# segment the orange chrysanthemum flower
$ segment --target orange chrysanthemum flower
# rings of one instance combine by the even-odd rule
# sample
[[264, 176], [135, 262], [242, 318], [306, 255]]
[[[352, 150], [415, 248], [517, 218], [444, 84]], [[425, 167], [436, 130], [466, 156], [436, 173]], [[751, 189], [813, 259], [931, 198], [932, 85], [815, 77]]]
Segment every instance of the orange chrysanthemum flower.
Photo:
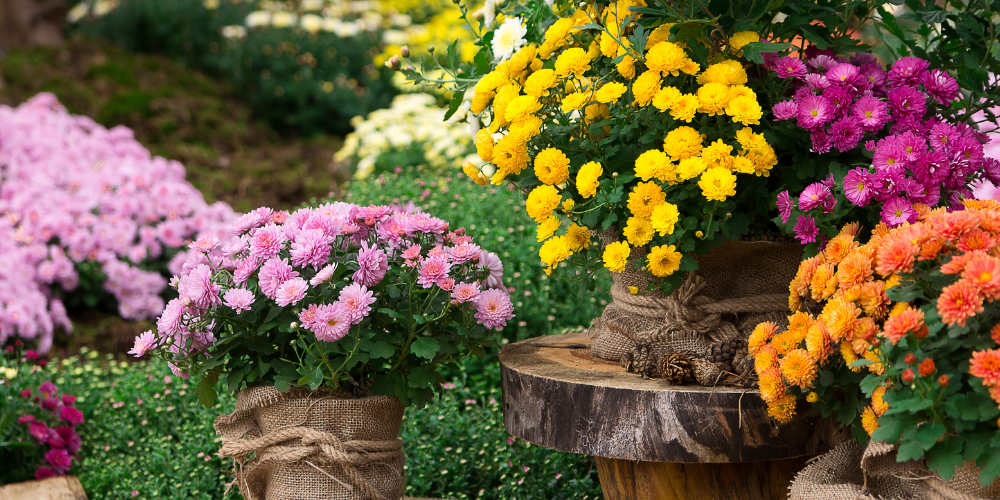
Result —
[[776, 366], [766, 370], [758, 372], [758, 385], [761, 397], [766, 403], [771, 403], [778, 400], [786, 395], [786, 386], [782, 379], [780, 370]]
[[778, 330], [778, 326], [772, 322], [763, 322], [756, 326], [748, 338], [748, 354], [755, 357], [762, 347], [771, 339]]
[[880, 386], [873, 391], [871, 399], [872, 401], [872, 408], [875, 414], [879, 416], [883, 414], [889, 409], [889, 405], [884, 400], [884, 396], [888, 386]]
[[[989, 389], [989, 393], [992, 399], [1000, 406], [1000, 385], [995, 386], [991, 386]], [[998, 419], [998, 425], [1000, 425], [1000, 419]]]
[[854, 249], [858, 246], [852, 235], [839, 234], [828, 242], [824, 252], [826, 261], [834, 265], [838, 264]]
[[768, 415], [775, 419], [778, 423], [786, 423], [791, 421], [796, 412], [796, 396], [789, 394], [768, 405]]
[[1000, 385], [1000, 349], [990, 349], [981, 351], [974, 351], [970, 363], [969, 373], [974, 376], [983, 379], [983, 385], [992, 387]]
[[969, 232], [979, 224], [979, 217], [974, 213], [967, 211], [953, 211], [955, 212], [933, 213], [928, 216], [927, 220], [931, 231], [935, 237], [943, 239], [950, 242], [957, 241], [960, 237]]
[[969, 252], [977, 250], [986, 251], [997, 245], [997, 239], [988, 233], [980, 229], [976, 228], [967, 233], [961, 237], [956, 245], [957, 249], [963, 252]]
[[871, 364], [867, 365], [868, 370], [873, 373], [877, 375], [881, 375], [885, 373], [885, 368], [880, 359], [880, 351], [877, 349], [873, 349], [875, 350], [865, 352], [863, 356], [865, 360], [866, 359], [872, 362]]
[[811, 282], [813, 273], [816, 269], [823, 261], [823, 256], [820, 254], [802, 261], [796, 275], [791, 282], [789, 288], [791, 294], [799, 296], [809, 296], [809, 286]]
[[838, 235], [846, 235], [852, 237], [856, 237], [860, 229], [860, 224], [856, 221], [844, 225], [840, 230]]
[[828, 263], [824, 263], [817, 266], [812, 276], [810, 283], [811, 296], [814, 301], [819, 302], [827, 299], [832, 296], [837, 289], [838, 284], [834, 266]]
[[783, 355], [799, 346], [800, 339], [796, 336], [796, 332], [786, 330], [786, 331], [779, 333], [771, 340], [770, 345], [774, 347], [778, 355]]
[[862, 425], [864, 429], [870, 437], [876, 429], [877, 430], [879, 426], [877, 422], [878, 417], [875, 413], [871, 407], [866, 407], [862, 415]]
[[986, 256], [988, 255], [982, 251], [973, 251], [973, 252], [955, 255], [954, 257], [940, 267], [940, 271], [944, 274], [954, 275], [955, 274], [961, 274], [968, 262], [975, 258]]
[[784, 378], [788, 381], [790, 385], [796, 385], [803, 389], [810, 387], [817, 376], [817, 367], [815, 362], [806, 350], [800, 348], [788, 351], [780, 361], [781, 372]]
[[858, 328], [855, 334], [855, 339], [862, 340], [869, 344], [878, 332], [878, 327], [874, 320], [870, 317], [862, 317], [858, 323]]
[[822, 317], [830, 337], [833, 341], [838, 342], [852, 334], [857, 326], [858, 318], [862, 311], [853, 303], [840, 300], [832, 300], [827, 303], [822, 313]]
[[802, 332], [799, 334], [800, 338], [805, 338], [805, 335], [809, 328], [815, 321], [810, 314], [801, 311], [795, 313], [788, 317], [789, 324], [787, 328], [790, 331]]
[[830, 338], [825, 325], [822, 321], [815, 321], [810, 326], [807, 331], [805, 338], [806, 349], [810, 356], [818, 363], [824, 362], [833, 351]]
[[998, 324], [991, 328], [990, 333], [991, 333], [991, 337], [995, 343], [1000, 344], [1000, 323], [998, 323]]
[[978, 293], [978, 287], [974, 284], [963, 279], [946, 287], [942, 290], [937, 302], [937, 309], [942, 321], [949, 325], [958, 324], [963, 327], [967, 319], [983, 311], [983, 299]]
[[907, 334], [912, 332], [916, 332], [924, 325], [924, 314], [922, 310], [908, 307], [905, 310], [889, 318], [885, 323], [883, 329], [883, 334], [894, 345], [898, 344], [899, 340]]
[[934, 239], [930, 239], [922, 245], [918, 254], [918, 261], [923, 261], [936, 259], [944, 248], [945, 246], [945, 241]]
[[969, 260], [962, 272], [962, 278], [973, 283], [979, 288], [979, 292], [981, 296], [990, 301], [994, 300], [1000, 296], [1000, 259], [992, 256], [984, 255], [978, 255]]
[[930, 206], [920, 203], [914, 203], [910, 206], [917, 212], [917, 221], [924, 222], [931, 212]]
[[895, 273], [912, 271], [916, 255], [919, 251], [919, 246], [914, 243], [909, 239], [892, 234], [887, 238], [879, 249], [877, 255], [877, 264], [876, 271], [883, 276], [888, 276]]
[[839, 347], [839, 351], [845, 363], [851, 371], [856, 373], [860, 372], [862, 368], [857, 366], [852, 366], [850, 365], [861, 358], [853, 351], [849, 342], [842, 342]]
[[774, 346], [768, 344], [761, 347], [757, 354], [754, 357], [754, 365], [758, 372], [761, 373], [772, 367], [776, 367], [778, 362], [778, 355]]
[[884, 290], [884, 282], [880, 281], [865, 282], [861, 287], [861, 291], [858, 300], [866, 315], [876, 319], [880, 319], [884, 317], [887, 312], [890, 301]]
[[851, 288], [859, 286], [871, 279], [873, 275], [871, 259], [863, 251], [852, 251], [840, 261], [837, 270], [837, 278], [841, 287], [847, 288]]

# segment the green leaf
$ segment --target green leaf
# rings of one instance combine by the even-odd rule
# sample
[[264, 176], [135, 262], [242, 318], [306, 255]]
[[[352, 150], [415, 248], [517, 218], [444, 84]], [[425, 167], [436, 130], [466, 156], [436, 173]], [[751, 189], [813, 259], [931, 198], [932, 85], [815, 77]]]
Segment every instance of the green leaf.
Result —
[[389, 342], [383, 341], [379, 341], [373, 345], [369, 352], [370, 358], [391, 358], [395, 353], [395, 348]]
[[790, 49], [794, 47], [791, 43], [783, 42], [770, 43], [756, 42], [752, 42], [742, 46], [742, 50], [745, 58], [753, 62], [760, 64], [764, 63], [763, 53], [775, 53]]
[[412, 314], [412, 317], [414, 321], [418, 324], [424, 324], [428, 321], [427, 320], [425, 316], [421, 314]]
[[948, 437], [937, 445], [928, 450], [926, 454], [928, 465], [931, 470], [936, 471], [945, 481], [950, 480], [954, 474], [956, 467], [961, 466], [964, 461], [962, 454], [963, 440], [956, 437]]
[[309, 376], [309, 386], [311, 390], [316, 390], [322, 385], [324, 380], [324, 376], [320, 365], [317, 365], [314, 369]]
[[[264, 324], [269, 323], [275, 319], [284, 309], [278, 306], [273, 306], [269, 311], [267, 315], [263, 321]], [[257, 331], [262, 331], [261, 329]]]
[[378, 311], [379, 312], [387, 315], [394, 319], [402, 321], [405, 319], [403, 315], [393, 309], [387, 308], [379, 308]]
[[276, 389], [280, 392], [287, 392], [291, 386], [288, 380], [281, 378], [277, 378], [279, 379], [275, 379], [274, 385]]
[[217, 400], [217, 394], [214, 387], [218, 379], [218, 375], [206, 375], [200, 380], [195, 389], [199, 403], [206, 407], [210, 407], [214, 406]]
[[985, 487], [992, 483], [997, 476], [1000, 475], [1000, 449], [994, 447], [987, 455], [976, 462], [977, 465], [984, 467], [979, 477], [979, 480], [981, 487]]
[[887, 290], [886, 293], [890, 300], [897, 302], [910, 302], [923, 296], [923, 292], [917, 284], [913, 282], [904, 282]]
[[461, 90], [456, 90], [450, 102], [448, 110], [443, 119], [443, 121], [446, 121], [452, 117], [457, 111], [461, 105], [463, 101], [466, 90], [465, 89]]
[[431, 372], [422, 368], [418, 368], [408, 374], [408, 386], [412, 388], [418, 388], [431, 387], [435, 380], [435, 378]]
[[418, 337], [410, 344], [410, 350], [417, 356], [429, 360], [434, 358], [435, 354], [439, 351], [440, 347], [439, 343], [432, 338], [426, 337]]

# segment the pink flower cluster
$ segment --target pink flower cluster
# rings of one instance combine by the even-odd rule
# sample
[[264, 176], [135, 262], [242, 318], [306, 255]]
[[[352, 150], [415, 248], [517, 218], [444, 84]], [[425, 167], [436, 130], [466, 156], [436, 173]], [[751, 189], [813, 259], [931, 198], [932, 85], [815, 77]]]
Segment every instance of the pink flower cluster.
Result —
[[[887, 72], [871, 54], [859, 53], [848, 59], [840, 58], [828, 51], [811, 50], [804, 62], [792, 56], [768, 58], [768, 65], [779, 77], [796, 80], [794, 98], [775, 104], [772, 111], [776, 120], [795, 120], [797, 125], [809, 133], [814, 153], [823, 154], [835, 149], [840, 152], [853, 151], [862, 144], [873, 156], [870, 166], [853, 168], [842, 181], [843, 196], [853, 205], [863, 207], [875, 202], [880, 208], [881, 221], [891, 226], [914, 221], [918, 215], [913, 204], [936, 206], [943, 201], [955, 205], [970, 194], [967, 185], [970, 179], [979, 177], [1000, 178], [1000, 161], [984, 157], [983, 146], [990, 138], [965, 123], [950, 124], [934, 111], [936, 106], [948, 106], [960, 95], [956, 79], [939, 69], [930, 69], [927, 61], [914, 57], [898, 59]], [[836, 182], [832, 177], [808, 186], [795, 201], [786, 190], [778, 196], [778, 206], [783, 222], [787, 223], [795, 206], [802, 212], [795, 225], [796, 238], [805, 243], [815, 241], [819, 233], [813, 216], [805, 213], [817, 209], [830, 214], [838, 200], [833, 191]]]
[[495, 254], [483, 250], [461, 229], [450, 232], [448, 223], [422, 212], [410, 212], [387, 206], [361, 206], [337, 202], [287, 213], [263, 207], [242, 216], [233, 223], [234, 236], [224, 244], [214, 240], [191, 244], [201, 252], [187, 260], [174, 282], [180, 296], [167, 304], [157, 323], [157, 335], [147, 332], [137, 338], [132, 353], [140, 357], [156, 345], [166, 345], [176, 355], [187, 345], [196, 353], [217, 340], [212, 330], [223, 313], [240, 315], [250, 310], [268, 310], [271, 305], [295, 308], [301, 326], [323, 341], [335, 341], [344, 337], [352, 326], [363, 322], [371, 313], [385, 286], [390, 284], [400, 290], [412, 285], [411, 294], [419, 290], [444, 293], [444, 302], [474, 308], [476, 321], [488, 328], [502, 328], [513, 316], [511, 301], [502, 283], [503, 264]]
[[[51, 382], [47, 381], [39, 387], [36, 394], [29, 389], [22, 390], [20, 396], [25, 399], [32, 398], [44, 412], [45, 420], [37, 418], [30, 414], [22, 416], [18, 419], [18, 424], [26, 426], [29, 434], [37, 444], [50, 447], [43, 457], [45, 461], [36, 471], [36, 479], [65, 475], [71, 467], [72, 462], [81, 446], [81, 440], [74, 427], [84, 423], [83, 413], [74, 406], [77, 397], [67, 394], [59, 395], [57, 387]], [[44, 420], [64, 425], [51, 426]]]
[[[70, 115], [51, 94], [42, 93], [14, 109], [0, 105], [0, 167], [4, 177], [0, 189], [0, 297], [0, 344], [12, 335], [37, 340], [40, 351], [48, 351], [55, 326], [71, 332], [71, 325], [55, 287], [70, 292], [78, 287], [80, 280], [75, 263], [95, 262], [106, 278], [102, 286], [117, 299], [120, 314], [129, 319], [155, 318], [165, 306], [159, 295], [168, 283], [159, 273], [141, 270], [139, 265], [162, 258], [199, 234], [224, 235], [223, 231], [237, 215], [223, 202], [208, 206], [199, 192], [184, 180], [184, 168], [179, 163], [150, 155], [124, 126], [107, 130], [87, 117]], [[176, 257], [173, 267], [179, 270], [188, 255], [184, 251]]]

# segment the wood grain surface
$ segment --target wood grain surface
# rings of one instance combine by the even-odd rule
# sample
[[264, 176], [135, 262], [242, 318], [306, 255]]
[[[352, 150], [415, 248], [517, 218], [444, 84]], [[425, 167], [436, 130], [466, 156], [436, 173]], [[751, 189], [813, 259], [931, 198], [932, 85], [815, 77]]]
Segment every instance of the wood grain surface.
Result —
[[755, 391], [736, 387], [671, 386], [663, 379], [644, 380], [616, 365], [575, 355], [573, 350], [532, 345], [536, 341], [552, 344], [589, 344], [589, 338], [582, 332], [521, 341], [504, 347], [499, 354], [502, 380], [504, 423], [510, 434], [542, 446], [569, 452], [623, 460], [684, 463], [723, 463], [765, 461], [812, 455], [826, 451], [837, 438], [835, 421], [799, 414], [789, 424], [779, 425], [766, 415], [766, 405]]

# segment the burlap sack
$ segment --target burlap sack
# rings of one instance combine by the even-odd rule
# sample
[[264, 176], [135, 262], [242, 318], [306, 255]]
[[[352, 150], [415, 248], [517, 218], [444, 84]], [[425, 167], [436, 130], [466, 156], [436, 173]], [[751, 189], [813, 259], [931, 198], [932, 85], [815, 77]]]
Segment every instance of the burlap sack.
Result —
[[967, 462], [957, 469], [951, 480], [945, 482], [937, 475], [929, 471], [923, 463], [918, 461], [896, 462], [896, 447], [872, 440], [864, 450], [854, 439], [848, 439], [829, 452], [817, 458], [798, 474], [790, 486], [790, 500], [979, 500], [1000, 498], [1000, 481], [995, 481], [985, 489], [979, 486], [978, 476], [981, 470], [972, 463]]
[[235, 481], [246, 500], [394, 500], [402, 497], [404, 487], [402, 442], [398, 439], [404, 407], [397, 399], [380, 396], [357, 398], [338, 397], [327, 394], [297, 390], [281, 393], [272, 386], [248, 388], [239, 392], [234, 413], [216, 418], [214, 426], [223, 444], [218, 456], [234, 458]]
[[[634, 349], [637, 342], [650, 345], [657, 357], [668, 351], [678, 351], [701, 357], [711, 344], [742, 336], [746, 338], [757, 324], [764, 321], [773, 321], [781, 325], [787, 325], [789, 283], [794, 278], [802, 257], [802, 245], [767, 241], [747, 242], [725, 242], [704, 255], [695, 256], [700, 269], [687, 275], [682, 286], [667, 298], [658, 292], [633, 294], [627, 288], [633, 286], [645, 291], [653, 277], [650, 273], [628, 269], [620, 273], [612, 273], [612, 301], [594, 322], [590, 331], [592, 354], [600, 358], [616, 361]], [[620, 240], [617, 231], [613, 228], [598, 235], [603, 245]], [[643, 258], [649, 250], [644, 247], [632, 249], [632, 256]]]

